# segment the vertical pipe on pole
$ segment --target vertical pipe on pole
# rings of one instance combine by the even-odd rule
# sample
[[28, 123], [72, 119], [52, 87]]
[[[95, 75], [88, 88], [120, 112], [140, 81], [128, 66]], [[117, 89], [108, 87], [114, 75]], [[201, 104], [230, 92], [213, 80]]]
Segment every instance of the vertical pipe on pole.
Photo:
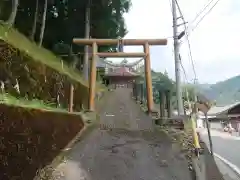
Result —
[[169, 90], [167, 91], [166, 92], [167, 106], [168, 114], [168, 118], [171, 118], [172, 113], [171, 100], [171, 91]]
[[[198, 110], [197, 105], [198, 99], [197, 92], [196, 88], [192, 89], [194, 90], [193, 94], [194, 92], [194, 106], [193, 113], [197, 114], [196, 115], [196, 121], [199, 117], [198, 114]], [[197, 84], [197, 79], [194, 79], [194, 84]]]
[[135, 89], [134, 87], [135, 91], [135, 100], [137, 100], [137, 85], [135, 81]]
[[146, 86], [147, 96], [147, 102], [148, 114], [150, 115], [152, 113], [153, 107], [153, 99], [152, 82], [151, 72], [150, 55], [150, 51], [149, 44], [147, 43], [145, 43], [144, 48], [144, 52], [146, 55], [144, 59], [145, 67]]
[[136, 83], [136, 102], [140, 101], [139, 100], [139, 85], [140, 84]]
[[143, 84], [141, 84], [141, 104], [143, 104], [144, 96], [144, 91]]
[[180, 68], [179, 48], [179, 42], [177, 33], [177, 21], [176, 4], [176, 0], [172, 0], [172, 6], [173, 24], [173, 29], [174, 45], [174, 49], [175, 67], [176, 85], [177, 104], [178, 115], [184, 114], [183, 113], [183, 107], [182, 96], [181, 85]]
[[159, 92], [159, 101], [160, 107], [159, 105], [160, 109], [159, 108], [160, 111], [160, 118], [162, 118], [162, 94], [160, 90], [159, 90], [158, 94]]
[[165, 91], [162, 90], [160, 93], [161, 93], [161, 102], [160, 107], [161, 105], [160, 109], [161, 107], [161, 113], [160, 111], [161, 115], [161, 118], [165, 118], [165, 114], [166, 102], [166, 98]]
[[134, 90], [135, 92], [134, 87], [134, 82], [132, 82], [132, 96], [134, 99], [134, 92], [135, 94]]
[[91, 63], [91, 69], [89, 85], [89, 111], [94, 111], [95, 107], [94, 108], [95, 104], [95, 95], [96, 79], [96, 63], [98, 56], [97, 58], [97, 54], [98, 48], [96, 42], [94, 42], [92, 46], [92, 51], [93, 51]]

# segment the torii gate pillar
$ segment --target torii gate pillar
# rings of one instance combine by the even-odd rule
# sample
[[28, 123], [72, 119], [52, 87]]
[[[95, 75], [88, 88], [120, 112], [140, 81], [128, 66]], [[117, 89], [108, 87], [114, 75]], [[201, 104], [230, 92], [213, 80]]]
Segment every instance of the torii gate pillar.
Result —
[[148, 114], [150, 115], [152, 113], [153, 109], [153, 98], [152, 81], [151, 72], [150, 55], [150, 51], [149, 44], [147, 41], [144, 45], [144, 49], [145, 57], [144, 61], [145, 67], [146, 86], [147, 96], [147, 100]]
[[96, 75], [96, 63], [98, 56], [97, 54], [98, 50], [98, 46], [96, 42], [93, 42], [92, 47], [92, 52], [93, 50], [92, 54], [91, 67], [90, 75], [89, 88], [89, 102], [88, 100], [89, 111], [94, 111], [95, 109], [95, 96], [96, 80], [97, 76]]

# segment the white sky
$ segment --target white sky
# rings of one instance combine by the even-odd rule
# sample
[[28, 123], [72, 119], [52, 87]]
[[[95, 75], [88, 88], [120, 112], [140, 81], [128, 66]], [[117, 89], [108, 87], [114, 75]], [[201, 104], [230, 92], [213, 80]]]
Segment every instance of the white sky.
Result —
[[[210, 12], [193, 32], [190, 36], [191, 47], [197, 73], [197, 77], [200, 83], [214, 83], [240, 74], [240, 49], [238, 45], [240, 41], [240, 0], [220, 0], [216, 7]], [[172, 20], [170, 4], [169, 0], [132, 0], [133, 5], [130, 12], [125, 15], [126, 24], [129, 32], [125, 38], [163, 38], [172, 36]], [[151, 47], [151, 65], [154, 70], [164, 72], [164, 69], [168, 71], [170, 77], [175, 78], [174, 70], [173, 49], [172, 40], [170, 37], [169, 40], [168, 45], [164, 47]], [[204, 6], [209, 0], [178, 0], [186, 21], [189, 22], [194, 19], [196, 15]], [[182, 56], [182, 61], [188, 77], [188, 80], [193, 80], [193, 73], [188, 55], [187, 43], [184, 43], [181, 47], [180, 52]], [[142, 51], [141, 47], [125, 47], [124, 51], [132, 51], [130, 52]]]

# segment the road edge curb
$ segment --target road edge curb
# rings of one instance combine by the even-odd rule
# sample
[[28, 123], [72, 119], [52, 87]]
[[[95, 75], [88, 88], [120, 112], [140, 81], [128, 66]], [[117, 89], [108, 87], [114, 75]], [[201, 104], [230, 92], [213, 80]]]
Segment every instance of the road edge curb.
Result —
[[[80, 131], [76, 135], [61, 151], [56, 158], [52, 161], [51, 165], [52, 165], [54, 169], [63, 159], [75, 144], [80, 141], [86, 137], [96, 128], [99, 123], [99, 121], [98, 118], [90, 123], [88, 123], [84, 120], [83, 119], [84, 124], [84, 128]], [[85, 119], [85, 117], [82, 118]], [[97, 114], [95, 115], [97, 116]]]
[[231, 168], [232, 171], [239, 177], [240, 177], [240, 170], [237, 166], [233, 164], [229, 161], [221, 156], [215, 153], [214, 152], [214, 156], [219, 159], [230, 168]]

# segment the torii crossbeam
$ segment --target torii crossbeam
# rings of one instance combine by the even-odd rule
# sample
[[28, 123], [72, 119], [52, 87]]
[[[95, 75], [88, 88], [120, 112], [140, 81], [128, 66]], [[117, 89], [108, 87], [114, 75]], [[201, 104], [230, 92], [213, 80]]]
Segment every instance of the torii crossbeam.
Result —
[[73, 43], [81, 45], [91, 45], [92, 47], [92, 54], [91, 69], [89, 87], [90, 87], [89, 94], [89, 109], [90, 111], [94, 111], [95, 107], [95, 103], [94, 101], [95, 97], [96, 77], [96, 61], [98, 57], [142, 57], [144, 58], [145, 70], [146, 81], [147, 93], [147, 103], [148, 111], [149, 115], [152, 112], [153, 108], [153, 102], [152, 81], [151, 75], [150, 54], [150, 50], [149, 46], [152, 45], [167, 45], [167, 39], [121, 39], [121, 41], [122, 45], [127, 46], [143, 46], [144, 48], [144, 52], [140, 53], [132, 53], [118, 52], [114, 53], [110, 52], [98, 52], [98, 46], [105, 45], [118, 45], [119, 41], [119, 39], [85, 39], [73, 38]]

